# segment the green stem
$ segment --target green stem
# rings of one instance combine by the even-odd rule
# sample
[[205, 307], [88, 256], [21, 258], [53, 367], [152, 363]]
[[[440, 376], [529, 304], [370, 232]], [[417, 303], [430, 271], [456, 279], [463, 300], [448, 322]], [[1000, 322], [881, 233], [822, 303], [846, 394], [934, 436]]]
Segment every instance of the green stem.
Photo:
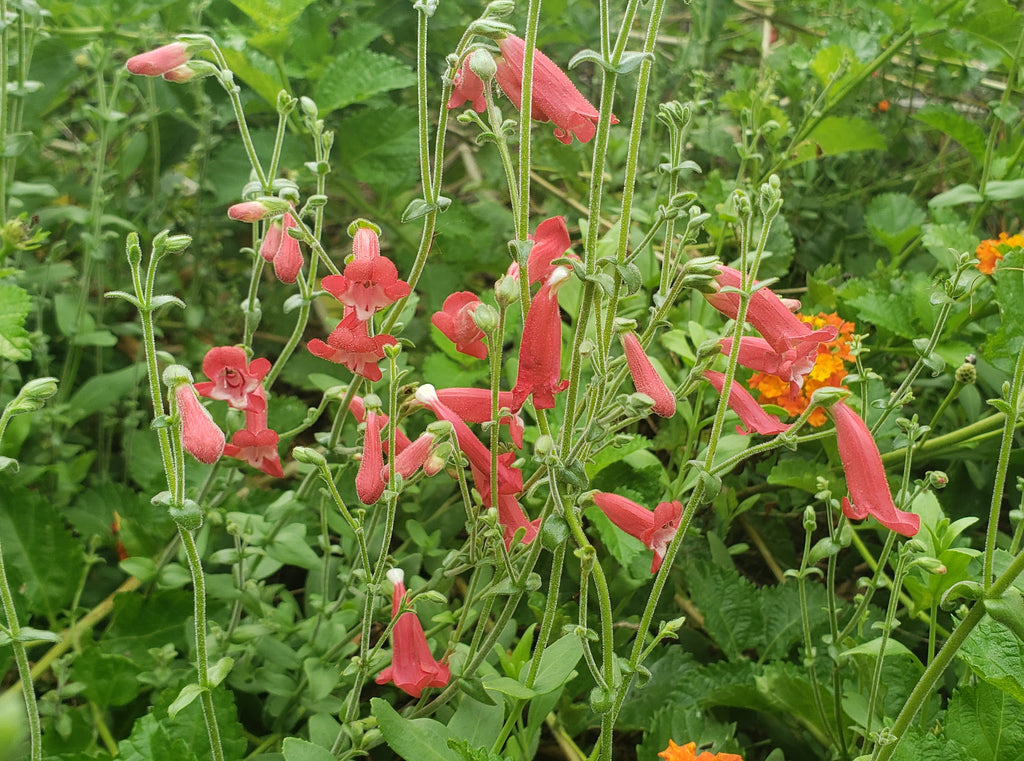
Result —
[[991, 500], [986, 538], [983, 574], [983, 583], [987, 590], [993, 577], [994, 569], [993, 561], [999, 524], [999, 520], [1010, 458], [1014, 442], [1014, 430], [1020, 414], [1022, 398], [1024, 394], [1024, 346], [1018, 354], [1009, 391], [1005, 400], [1010, 409], [1004, 424]]
[[[30, 747], [30, 761], [42, 761], [42, 752], [41, 725], [34, 685], [29, 664], [25, 643], [19, 639], [21, 630], [3, 559], [3, 549], [0, 545], [0, 592], [8, 629], [20, 679], [29, 727]], [[6, 420], [2, 420], [0, 431], [6, 426]]]

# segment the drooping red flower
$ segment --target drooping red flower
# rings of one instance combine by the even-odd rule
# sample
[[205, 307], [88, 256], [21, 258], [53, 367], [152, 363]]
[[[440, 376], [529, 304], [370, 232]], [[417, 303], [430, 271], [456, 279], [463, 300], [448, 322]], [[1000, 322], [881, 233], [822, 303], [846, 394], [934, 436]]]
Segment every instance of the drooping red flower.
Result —
[[[789, 425], [781, 422], [778, 418], [766, 412], [750, 394], [746, 389], [734, 381], [728, 395], [727, 404], [740, 418], [742, 425], [737, 427], [737, 432], [744, 435], [754, 432], [764, 435], [777, 435], [789, 429]], [[703, 376], [721, 395], [724, 390], [725, 375], [721, 373], [710, 371], [704, 371]]]
[[341, 364], [354, 373], [372, 381], [379, 381], [383, 375], [377, 363], [384, 358], [384, 346], [397, 343], [397, 339], [389, 334], [372, 336], [368, 334], [367, 323], [359, 319], [355, 310], [346, 310], [346, 315], [333, 332], [329, 335], [326, 343], [319, 339], [311, 339], [307, 345], [311, 353], [329, 361]]
[[454, 343], [458, 352], [480, 359], [485, 359], [487, 355], [487, 348], [483, 340], [484, 333], [473, 320], [473, 314], [482, 301], [470, 291], [461, 291], [452, 294], [445, 299], [442, 310], [435, 312], [431, 319], [432, 324]]
[[904, 536], [913, 537], [920, 529], [920, 516], [897, 508], [893, 501], [878, 448], [865, 422], [855, 411], [843, 402], [837, 402], [828, 408], [836, 427], [838, 449], [849, 491], [849, 498], [842, 498], [842, 510], [847, 517], [853, 520], [862, 520], [870, 514], [884, 526]]
[[[415, 395], [416, 399], [430, 409], [440, 420], [444, 420], [452, 424], [460, 450], [465, 455], [471, 466], [475, 484], [483, 497], [485, 506], [491, 506], [490, 481], [492, 472], [490, 451], [468, 427], [465, 421], [440, 400], [434, 387], [429, 384], [423, 384], [417, 388]], [[515, 458], [514, 453], [508, 452], [498, 456], [498, 494], [519, 494], [523, 488], [522, 472], [510, 464]]]
[[[571, 245], [571, 241], [564, 217], [557, 216], [545, 220], [539, 223], [532, 237], [534, 244], [530, 252], [527, 265], [530, 285], [547, 280], [556, 268], [552, 260], [562, 257], [567, 253]], [[573, 258], [579, 259], [575, 255], [569, 254]]]
[[225, 448], [225, 435], [213, 420], [208, 410], [201, 404], [191, 383], [180, 383], [173, 388], [180, 423], [181, 441], [183, 448], [199, 461], [205, 464], [212, 464], [219, 459]]
[[192, 54], [188, 45], [182, 42], [174, 42], [129, 58], [126, 64], [127, 70], [133, 74], [145, 76], [160, 76], [184, 64], [190, 59]]
[[[533, 78], [531, 112], [532, 118], [541, 122], [552, 121], [556, 128], [554, 132], [557, 139], [565, 144], [571, 143], [574, 136], [581, 142], [587, 142], [595, 136], [599, 111], [583, 96], [559, 67], [539, 50], [535, 50], [533, 62]], [[498, 42], [503, 57], [498, 61], [496, 78], [503, 91], [518, 108], [522, 100], [523, 62], [525, 54], [525, 41], [518, 36], [510, 35]], [[612, 114], [611, 124], [618, 123], [618, 119]]]
[[682, 514], [682, 504], [677, 501], [661, 503], [652, 511], [624, 497], [604, 492], [595, 492], [592, 496], [593, 501], [616, 526], [637, 539], [654, 552], [651, 569], [652, 574], [660, 568], [668, 545], [674, 537], [679, 526]]
[[[489, 389], [457, 387], [455, 388], [436, 389], [438, 399], [466, 423], [486, 423], [491, 421], [491, 393]], [[523, 448], [524, 420], [518, 415], [507, 415], [499, 419], [499, 425], [508, 425], [511, 439], [517, 448]], [[511, 409], [512, 399], [512, 392], [498, 392], [498, 407]]]
[[429, 687], [445, 687], [450, 679], [450, 669], [446, 663], [434, 660], [421, 623], [414, 612], [407, 611], [399, 616], [403, 601], [408, 594], [404, 585], [404, 572], [398, 568], [388, 571], [387, 576], [394, 586], [392, 602], [392, 616], [398, 616], [391, 633], [392, 649], [392, 664], [379, 673], [375, 680], [377, 684], [391, 683], [414, 698], [419, 698], [423, 690]]
[[376, 407], [367, 408], [365, 417], [366, 421], [362, 456], [355, 480], [356, 491], [360, 501], [367, 505], [373, 505], [379, 500], [387, 484], [384, 474], [383, 451], [382, 446], [380, 416]]
[[[350, 403], [350, 410], [357, 423], [365, 423], [365, 407], [362, 397], [354, 396]], [[395, 434], [396, 454], [401, 452], [410, 445], [410, 440], [403, 431], [396, 429]], [[379, 424], [382, 431], [385, 429], [389, 421], [388, 416], [382, 413], [379, 416]], [[386, 441], [383, 446], [387, 449]]]
[[[834, 340], [838, 332], [834, 325], [826, 325], [817, 330], [813, 330], [796, 316], [785, 302], [769, 288], [762, 287], [752, 292], [746, 315], [746, 321], [757, 330], [774, 351], [779, 354], [785, 354], [789, 349], [809, 347], [811, 367], [819, 344]], [[738, 316], [740, 294], [736, 292], [720, 292], [704, 296], [710, 304], [729, 318], [734, 319]], [[719, 264], [720, 275], [715, 278], [720, 287], [741, 288], [742, 274], [737, 270]]]
[[463, 59], [462, 65], [454, 76], [452, 93], [447, 105], [448, 109], [458, 108], [468, 101], [476, 113], [483, 113], [486, 109], [486, 103], [483, 80], [470, 68], [470, 54]]
[[[430, 459], [434, 448], [436, 436], [429, 432], [425, 432], [396, 455], [394, 462], [396, 472], [404, 479], [409, 479], [422, 467], [426, 465]], [[382, 479], [387, 479], [387, 470], [386, 465], [382, 470]], [[426, 473], [431, 476], [438, 471]]]
[[516, 383], [512, 391], [512, 403], [510, 409], [514, 412], [518, 412], [528, 397], [533, 395], [533, 404], [536, 409], [552, 409], [555, 405], [554, 394], [566, 390], [569, 380], [559, 380], [561, 360], [561, 323], [557, 298], [557, 290], [569, 277], [569, 270], [560, 266], [553, 272], [532, 301], [529, 312], [525, 320], [519, 354], [519, 364]]
[[212, 347], [205, 355], [202, 366], [204, 372], [212, 381], [195, 383], [196, 392], [205, 397], [228, 402], [231, 407], [242, 410], [266, 409], [266, 399], [264, 394], [256, 392], [261, 389], [260, 384], [271, 368], [271, 364], [266, 358], [257, 358], [249, 362], [245, 350], [236, 346]]
[[540, 523], [540, 518], [529, 521], [521, 505], [515, 496], [511, 494], [499, 494], [497, 500], [498, 519], [503, 527], [503, 538], [507, 549], [510, 549], [516, 532], [520, 528], [526, 529], [522, 540], [522, 544], [530, 544], [538, 535]]
[[619, 335], [623, 344], [628, 365], [636, 390], [652, 398], [655, 403], [651, 410], [656, 414], [662, 417], [672, 417], [676, 410], [676, 400], [672, 392], [657, 373], [634, 333], [628, 331]]
[[260, 255], [267, 261], [273, 263], [276, 276], [284, 283], [294, 283], [304, 262], [299, 241], [287, 234], [287, 230], [296, 227], [296, 223], [291, 213], [286, 213], [281, 217], [270, 222], [259, 250]]
[[259, 201], [246, 201], [231, 205], [228, 210], [228, 217], [236, 221], [253, 223], [261, 220], [271, 213], [271, 209], [265, 204]]
[[269, 429], [253, 430], [248, 428], [237, 431], [233, 436], [231, 442], [225, 445], [224, 455], [244, 461], [253, 467], [269, 475], [280, 478], [284, 475], [277, 447], [279, 440], [279, 435], [274, 431]]
[[391, 260], [382, 256], [357, 256], [346, 266], [342, 275], [331, 275], [322, 279], [322, 287], [340, 302], [354, 309], [356, 317], [363, 321], [367, 320], [377, 311], [410, 294], [410, 287], [407, 282], [398, 279], [397, 269]]

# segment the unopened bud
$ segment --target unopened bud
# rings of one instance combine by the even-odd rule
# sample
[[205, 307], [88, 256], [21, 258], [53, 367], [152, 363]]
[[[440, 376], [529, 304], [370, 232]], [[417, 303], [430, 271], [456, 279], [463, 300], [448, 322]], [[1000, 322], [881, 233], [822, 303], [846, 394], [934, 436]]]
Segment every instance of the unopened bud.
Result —
[[268, 216], [280, 216], [291, 210], [291, 205], [288, 201], [270, 196], [265, 196], [257, 199], [232, 205], [228, 210], [228, 216], [233, 220], [253, 223], [263, 219]]
[[164, 384], [171, 390], [183, 384], [189, 384], [193, 383], [193, 377], [190, 371], [182, 365], [178, 364], [170, 364], [164, 371], [162, 376]]
[[948, 485], [949, 481], [947, 474], [942, 471], [928, 471], [926, 474], [927, 481], [929, 486], [936, 489], [941, 489]]
[[304, 464], [312, 465], [318, 467], [326, 463], [325, 457], [321, 453], [314, 449], [307, 447], [297, 446], [292, 451], [292, 457], [297, 461]]
[[487, 335], [491, 334], [496, 330], [499, 320], [499, 316], [497, 310], [485, 303], [481, 303], [477, 305], [472, 314], [472, 318], [475, 325]]
[[848, 389], [826, 386], [815, 390], [812, 394], [809, 406], [816, 406], [829, 407], [846, 399], [851, 393]]
[[200, 79], [211, 76], [217, 75], [220, 71], [215, 65], [209, 62], [201, 60], [191, 60], [166, 72], [161, 75], [164, 80], [176, 83], [184, 83], [196, 79]]
[[965, 385], [971, 385], [977, 382], [977, 368], [973, 363], [965, 362], [955, 371], [955, 378], [956, 382]]
[[12, 415], [32, 412], [42, 407], [45, 401], [56, 393], [58, 381], [52, 377], [46, 377], [28, 381], [21, 389], [16, 397], [4, 408], [8, 415]]
[[482, 80], [486, 83], [493, 79], [497, 71], [497, 67], [492, 55], [487, 50], [477, 49], [469, 56], [469, 65], [471, 70]]
[[516, 302], [520, 296], [520, 290], [516, 279], [509, 275], [503, 275], [497, 281], [494, 287], [495, 299], [500, 306], [508, 306]]
[[802, 524], [805, 531], [812, 532], [816, 527], [816, 514], [814, 508], [811, 506], [807, 506], [803, 513]]

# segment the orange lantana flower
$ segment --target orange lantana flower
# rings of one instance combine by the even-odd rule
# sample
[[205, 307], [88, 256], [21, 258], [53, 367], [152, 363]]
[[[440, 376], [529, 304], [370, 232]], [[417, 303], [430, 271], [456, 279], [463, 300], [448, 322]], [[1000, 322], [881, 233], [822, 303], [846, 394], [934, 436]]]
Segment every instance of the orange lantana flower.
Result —
[[[750, 389], [759, 392], [758, 400], [759, 404], [772, 404], [783, 408], [792, 416], [798, 416], [806, 409], [814, 391], [825, 386], [842, 387], [842, 381], [847, 374], [846, 363], [853, 359], [850, 349], [850, 341], [855, 325], [842, 320], [837, 314], [822, 314], [815, 315], [797, 315], [800, 320], [816, 330], [828, 325], [834, 326], [839, 332], [833, 341], [819, 344], [815, 364], [805, 378], [799, 394], [793, 396], [790, 382], [776, 376], [756, 372], [749, 380]], [[814, 427], [821, 427], [828, 420], [822, 409], [815, 409], [808, 421]]]
[[691, 742], [683, 746], [678, 746], [673, 740], [669, 740], [669, 747], [657, 755], [666, 761], [743, 761], [741, 756], [729, 753], [723, 753], [713, 754], [708, 751], [703, 752], [698, 756], [696, 752], [696, 743]]
[[997, 239], [984, 240], [976, 247], [976, 256], [979, 260], [977, 267], [983, 274], [992, 274], [998, 261], [1002, 259], [1006, 253], [1015, 248], [1024, 248], [1024, 235], [1018, 234], [1010, 236], [1005, 232], [1001, 232]]

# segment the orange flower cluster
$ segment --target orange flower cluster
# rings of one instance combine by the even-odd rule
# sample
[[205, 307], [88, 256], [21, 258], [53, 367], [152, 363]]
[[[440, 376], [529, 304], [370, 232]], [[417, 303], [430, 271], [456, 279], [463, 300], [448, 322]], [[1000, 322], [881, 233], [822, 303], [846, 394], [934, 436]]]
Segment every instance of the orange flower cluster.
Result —
[[1024, 248], [1024, 235], [1018, 234], [1011, 236], [1002, 231], [996, 239], [983, 240], [976, 249], [976, 256], [979, 260], [977, 267], [983, 274], [992, 274], [998, 261], [1002, 259], [1007, 252], [1016, 248]]
[[691, 742], [683, 746], [679, 746], [671, 739], [668, 747], [657, 755], [666, 761], [743, 761], [741, 756], [729, 753], [723, 753], [713, 754], [707, 751], [703, 752], [698, 756], [696, 752], [696, 743]]
[[[835, 313], [829, 314], [821, 313], [817, 315], [797, 315], [799, 319], [816, 330], [828, 325], [834, 325], [839, 331], [834, 341], [819, 344], [817, 356], [812, 370], [806, 375], [800, 394], [793, 398], [789, 381], [776, 376], [757, 372], [748, 380], [750, 388], [759, 392], [758, 403], [763, 404], [774, 404], [784, 409], [792, 416], [797, 416], [806, 409], [814, 391], [825, 386], [844, 387], [841, 382], [847, 374], [846, 362], [853, 359], [850, 350], [850, 341], [855, 324], [841, 320]], [[823, 410], [818, 408], [810, 415], [809, 422], [812, 426], [821, 427], [828, 419]]]

